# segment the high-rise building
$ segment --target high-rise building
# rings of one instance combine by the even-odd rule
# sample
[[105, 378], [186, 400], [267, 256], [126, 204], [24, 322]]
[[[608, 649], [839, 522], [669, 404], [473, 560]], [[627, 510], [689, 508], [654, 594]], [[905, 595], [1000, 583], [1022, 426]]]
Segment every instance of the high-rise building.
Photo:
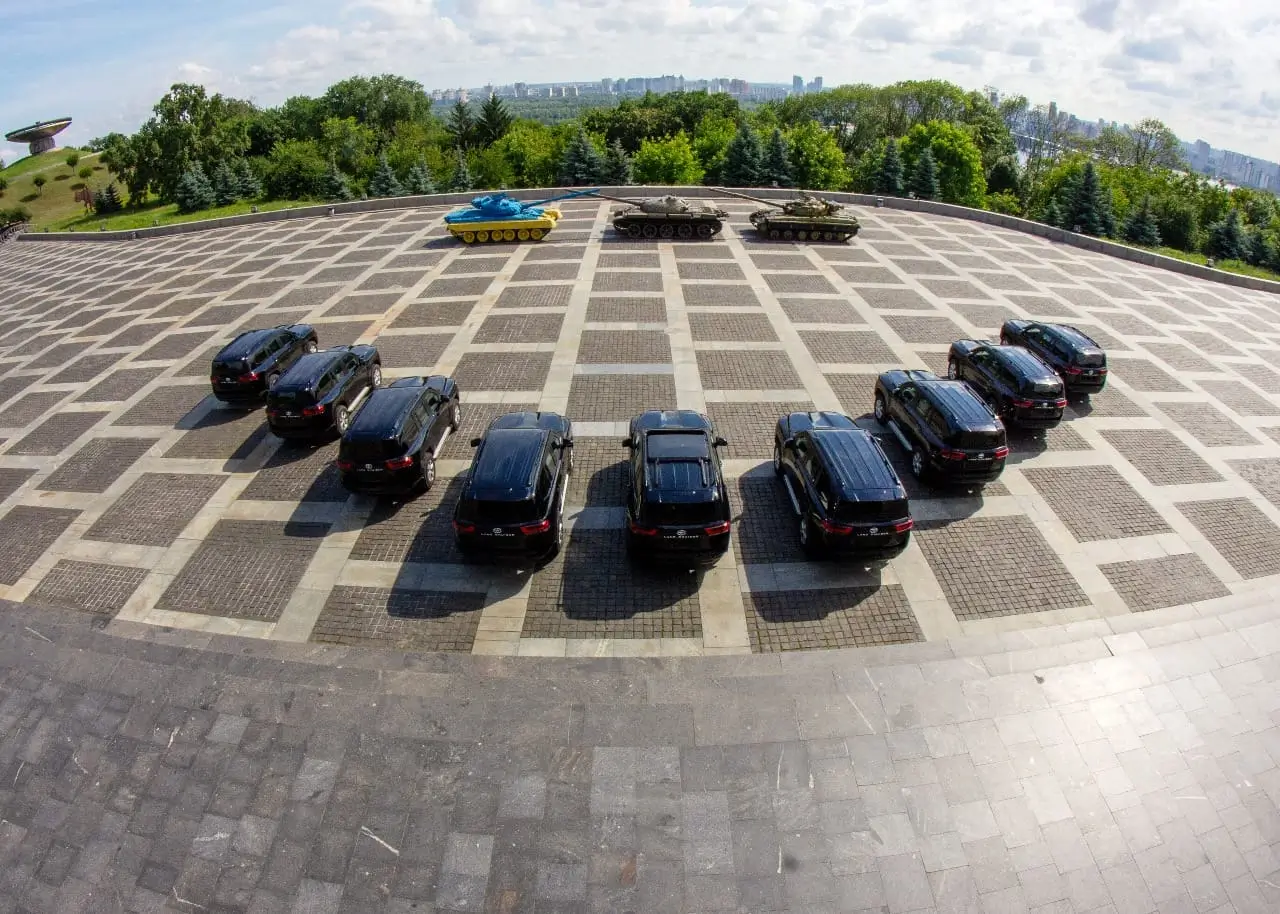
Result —
[[613, 80], [609, 78], [605, 78], [601, 80], [601, 89], [604, 94], [611, 94], [613, 91]]
[[823, 77], [819, 76], [816, 76], [810, 85], [810, 91], [817, 92], [823, 92]]
[[515, 96], [519, 99], [527, 98], [529, 94], [527, 84], [523, 82], [516, 82], [514, 85]]
[[792, 81], [792, 92], [797, 95], [805, 93], [805, 83], [803, 77], [799, 75], [794, 75]]

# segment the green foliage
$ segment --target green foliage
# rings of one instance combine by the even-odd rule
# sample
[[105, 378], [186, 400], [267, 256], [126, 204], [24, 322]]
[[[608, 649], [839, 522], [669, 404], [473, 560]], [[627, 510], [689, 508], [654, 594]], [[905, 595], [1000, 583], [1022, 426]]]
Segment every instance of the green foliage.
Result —
[[642, 184], [671, 185], [676, 184], [697, 184], [702, 180], [703, 173], [688, 137], [683, 131], [679, 131], [674, 136], [660, 140], [645, 140], [632, 161], [636, 181]]
[[0, 196], [8, 189], [8, 182], [7, 178], [0, 177]]
[[42, 193], [42, 189], [47, 183], [47, 178], [42, 174], [38, 174], [33, 177], [32, 182], [36, 188], [38, 193]]
[[93, 175], [93, 171], [92, 167], [86, 166], [79, 169], [77, 173], [78, 177], [82, 180], [87, 180]]
[[420, 83], [390, 74], [369, 77], [359, 76], [340, 81], [331, 86], [320, 99], [290, 99], [285, 105], [289, 127], [288, 137], [319, 139], [315, 127], [326, 118], [352, 118], [376, 133], [381, 144], [387, 142], [400, 124], [425, 120], [430, 117], [430, 102]]
[[316, 187], [316, 191], [321, 198], [328, 201], [346, 202], [352, 199], [352, 193], [345, 176], [335, 163], [331, 161]]
[[911, 172], [908, 188], [915, 198], [925, 200], [936, 200], [941, 194], [935, 162], [930, 147], [926, 145], [918, 153], [915, 157]]
[[1016, 157], [1012, 156], [1003, 156], [992, 165], [987, 174], [986, 179], [987, 190], [989, 194], [1001, 194], [1005, 193], [1020, 196], [1022, 191], [1022, 181]]
[[17, 206], [5, 209], [0, 209], [0, 227], [6, 226], [18, 223], [29, 222], [32, 217], [30, 211], [24, 207], [20, 206]]
[[79, 162], [81, 157], [79, 152], [73, 149], [65, 158], [66, 165], [71, 169], [75, 169]]
[[1125, 241], [1134, 244], [1151, 247], [1159, 247], [1162, 243], [1155, 216], [1151, 204], [1150, 197], [1144, 197], [1141, 204], [1132, 210], [1125, 222], [1122, 235]]
[[761, 171], [761, 186], [792, 187], [792, 173], [790, 163], [790, 152], [786, 138], [779, 127], [774, 127], [766, 144], [763, 153]]
[[276, 199], [303, 199], [311, 197], [320, 192], [321, 184], [328, 170], [328, 164], [315, 140], [286, 140], [274, 146], [269, 157], [264, 182], [269, 196]]
[[616, 141], [610, 145], [606, 151], [601, 179], [601, 183], [608, 186], [626, 186], [633, 183], [633, 171], [631, 158], [627, 154], [620, 143]]
[[246, 159], [237, 159], [233, 166], [239, 200], [254, 200], [262, 196], [263, 192], [262, 183], [252, 164]]
[[604, 165], [603, 159], [586, 131], [580, 127], [565, 148], [561, 162], [559, 183], [565, 186], [588, 186], [600, 184]]
[[1041, 212], [1039, 221], [1054, 227], [1061, 228], [1063, 223], [1063, 218], [1062, 213], [1056, 198], [1050, 197]]
[[850, 177], [843, 154], [834, 134], [812, 120], [794, 127], [786, 133], [791, 172], [795, 185], [802, 188], [836, 190], [842, 189], [850, 183]]
[[508, 188], [514, 183], [513, 170], [501, 151], [492, 145], [491, 147], [472, 151], [468, 154], [467, 159], [474, 186], [481, 188]]
[[1185, 251], [1189, 251], [1198, 249], [1199, 222], [1196, 208], [1185, 200], [1170, 196], [1159, 199], [1154, 207], [1157, 230], [1165, 245]]
[[723, 171], [729, 146], [737, 132], [737, 125], [732, 119], [716, 114], [709, 114], [696, 127], [692, 135], [692, 144], [699, 166], [703, 173], [703, 183], [719, 184], [724, 182]]
[[1100, 182], [1097, 170], [1091, 160], [1086, 161], [1076, 180], [1071, 181], [1064, 214], [1065, 228], [1095, 236], [1111, 236], [1115, 234], [1115, 222], [1112, 208]]
[[456, 149], [465, 149], [477, 144], [477, 128], [475, 118], [468, 104], [459, 99], [450, 111], [446, 128], [453, 145]]
[[488, 98], [481, 107], [481, 114], [475, 125], [475, 138], [482, 145], [489, 146], [501, 139], [511, 128], [514, 120], [501, 98], [494, 95]]
[[762, 172], [764, 151], [758, 135], [750, 125], [744, 122], [737, 131], [726, 150], [721, 177], [725, 184], [732, 187], [749, 187], [758, 186], [762, 181]]
[[520, 121], [500, 140], [491, 148], [503, 156], [510, 170], [513, 184], [526, 187], [554, 186], [560, 179], [561, 160], [563, 155], [555, 132], [546, 126], [527, 121]]
[[403, 196], [405, 192], [397, 177], [389, 164], [385, 154], [379, 157], [377, 166], [370, 181], [368, 190], [371, 197], [392, 197]]
[[182, 176], [174, 193], [175, 201], [178, 205], [180, 212], [188, 213], [212, 207], [216, 201], [215, 192], [202, 166], [194, 162]]
[[432, 172], [424, 158], [420, 158], [418, 162], [409, 169], [406, 181], [406, 188], [409, 194], [422, 195], [437, 193]]
[[1020, 217], [1023, 213], [1023, 207], [1020, 198], [1013, 194], [1006, 192], [986, 194], [983, 208], [990, 211]]
[[904, 169], [896, 140], [890, 139], [885, 145], [884, 150], [879, 159], [879, 164], [874, 179], [873, 191], [878, 194], [896, 197], [904, 197]]
[[1231, 208], [1223, 219], [1211, 225], [1209, 229], [1205, 247], [1205, 253], [1219, 260], [1243, 260], [1245, 252], [1245, 243], [1239, 211]]
[[218, 164], [214, 171], [212, 182], [215, 206], [225, 206], [237, 201], [240, 197], [238, 181], [231, 167], [225, 161]]
[[1103, 162], [1119, 166], [1130, 166], [1142, 169], [1177, 169], [1185, 167], [1180, 141], [1170, 128], [1158, 120], [1147, 118], [1132, 127], [1104, 127], [1094, 142], [1094, 150]]
[[[965, 206], [980, 207], [986, 194], [986, 187], [981, 154], [970, 133], [963, 128], [942, 120], [934, 120], [913, 126], [902, 141], [903, 158], [912, 163], [912, 175], [914, 180], [920, 156], [925, 148], [929, 149], [936, 168], [938, 195], [927, 199], [940, 199], [945, 202]], [[913, 187], [918, 197], [922, 197], [922, 192]]]
[[1250, 265], [1257, 267], [1265, 267], [1269, 265], [1275, 256], [1270, 239], [1262, 229], [1254, 228], [1246, 232], [1243, 255], [1243, 259]]
[[377, 132], [371, 127], [361, 123], [354, 117], [331, 117], [321, 121], [318, 145], [321, 153], [327, 160], [332, 160], [346, 173], [358, 176], [371, 175], [376, 164], [375, 153], [379, 139]]
[[464, 192], [472, 190], [475, 183], [465, 155], [460, 148], [457, 153], [455, 167], [449, 189], [456, 192]]
[[95, 215], [109, 215], [123, 210], [123, 203], [120, 198], [114, 182], [108, 184], [106, 188], [98, 191], [94, 194], [94, 202], [93, 206]]

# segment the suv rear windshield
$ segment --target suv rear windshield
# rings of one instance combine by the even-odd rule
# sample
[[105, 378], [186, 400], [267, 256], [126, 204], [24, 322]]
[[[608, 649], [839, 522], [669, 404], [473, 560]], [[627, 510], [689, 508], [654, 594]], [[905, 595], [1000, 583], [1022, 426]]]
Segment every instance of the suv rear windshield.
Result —
[[234, 359], [215, 362], [212, 369], [216, 372], [223, 374], [238, 375], [249, 371], [251, 367], [250, 363], [246, 360], [239, 360]]
[[277, 402], [304, 405], [311, 405], [315, 399], [312, 391], [295, 388], [284, 388], [276, 387], [270, 391], [271, 398]]
[[713, 523], [719, 521], [720, 507], [718, 502], [706, 502], [684, 503], [677, 502], [673, 503], [647, 503], [642, 511], [644, 521], [651, 524], [667, 526], [696, 525]]
[[404, 445], [396, 439], [386, 440], [378, 440], [365, 440], [343, 441], [340, 448], [341, 455], [345, 458], [357, 462], [380, 461], [402, 455], [405, 449]]
[[1042, 381], [1030, 381], [1023, 384], [1023, 392], [1030, 395], [1049, 397], [1061, 394], [1061, 383], [1056, 380], [1044, 380]]
[[1100, 368], [1105, 366], [1105, 354], [1096, 350], [1087, 350], [1082, 352], [1077, 352], [1073, 360], [1075, 365], [1085, 368]]
[[528, 522], [537, 519], [539, 514], [535, 501], [520, 500], [516, 501], [477, 501], [470, 504], [470, 510], [465, 513], [479, 525], [504, 525]]
[[976, 450], [993, 449], [1001, 445], [1001, 436], [999, 431], [962, 431], [951, 436], [950, 445], [963, 450]]

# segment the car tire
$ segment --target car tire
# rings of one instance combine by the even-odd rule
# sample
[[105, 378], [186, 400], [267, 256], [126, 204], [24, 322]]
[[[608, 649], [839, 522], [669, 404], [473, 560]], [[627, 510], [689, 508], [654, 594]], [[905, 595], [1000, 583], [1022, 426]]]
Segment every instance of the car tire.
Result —
[[555, 522], [556, 532], [554, 544], [549, 554], [548, 559], [553, 558], [559, 555], [563, 548], [564, 533], [563, 518], [560, 518]]
[[266, 389], [270, 390], [274, 388], [280, 379], [280, 372], [272, 372], [267, 376], [266, 383]]
[[459, 401], [455, 401], [452, 407], [451, 412], [449, 425], [451, 431], [455, 433], [460, 429], [461, 419], [461, 409]]
[[927, 466], [924, 457], [923, 451], [918, 447], [912, 451], [911, 462], [911, 467], [913, 474], [918, 480], [923, 481], [927, 474]]
[[382, 371], [380, 363], [375, 362], [372, 367], [371, 372], [371, 385], [376, 389], [381, 385], [382, 377]]
[[947, 377], [951, 379], [959, 379], [959, 371], [957, 362], [953, 359], [949, 359], [948, 362], [947, 373]]
[[873, 413], [878, 423], [886, 426], [888, 422], [887, 405], [883, 396], [877, 393], [874, 400]]
[[776, 476], [782, 477], [783, 473], [781, 455], [781, 446], [775, 441], [773, 452], [773, 456], [772, 460], [773, 464], [773, 469]]
[[811, 558], [815, 557], [819, 554], [820, 550], [814, 538], [812, 531], [812, 525], [807, 515], [801, 515], [799, 521], [798, 534], [799, 544], [806, 555]]
[[308, 354], [312, 354], [316, 352], [318, 348], [318, 344], [316, 340], [307, 340], [304, 346], [304, 353]]
[[425, 492], [430, 491], [435, 481], [436, 476], [435, 455], [427, 454], [422, 457], [421, 469], [422, 477], [422, 490]]
[[334, 426], [339, 436], [344, 435], [350, 424], [350, 415], [347, 407], [343, 404], [339, 404], [334, 407]]

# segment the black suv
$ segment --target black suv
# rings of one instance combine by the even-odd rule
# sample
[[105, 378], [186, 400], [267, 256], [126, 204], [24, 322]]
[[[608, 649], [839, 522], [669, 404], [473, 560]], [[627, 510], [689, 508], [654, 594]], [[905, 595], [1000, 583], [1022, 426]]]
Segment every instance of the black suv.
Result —
[[460, 551], [468, 558], [497, 557], [538, 560], [556, 555], [563, 541], [563, 509], [572, 463], [572, 426], [568, 419], [552, 412], [525, 412], [503, 415], [491, 421], [482, 438], [473, 439], [470, 444], [477, 449], [455, 510], [453, 525]]
[[730, 545], [731, 511], [717, 450], [728, 443], [716, 436], [711, 421], [702, 414], [687, 410], [669, 411], [651, 410], [634, 417], [623, 445], [630, 449], [627, 501], [628, 546], [631, 555], [671, 559], [692, 564], [714, 564]]
[[1067, 325], [1021, 320], [1008, 320], [1002, 326], [1000, 336], [1001, 344], [1025, 347], [1054, 369], [1062, 379], [1068, 393], [1088, 394], [1099, 392], [1104, 388], [1107, 380], [1107, 360], [1104, 350], [1092, 339], [1077, 328]]
[[874, 560], [889, 560], [900, 554], [908, 545], [913, 523], [905, 490], [876, 439], [847, 416], [832, 412], [797, 412], [780, 418], [775, 432], [773, 470], [781, 477], [799, 517], [799, 543], [810, 555], [847, 554]]
[[1053, 428], [1061, 422], [1067, 402], [1063, 382], [1053, 369], [1027, 350], [1019, 346], [996, 345], [989, 341], [959, 340], [951, 344], [948, 360], [948, 377], [966, 382], [979, 394], [1008, 425], [1026, 428]]
[[283, 325], [272, 328], [249, 330], [238, 335], [215, 355], [212, 361], [210, 379], [214, 396], [224, 402], [235, 405], [256, 405], [287, 369], [293, 365], [303, 354], [315, 352], [318, 344], [316, 331], [305, 323], [289, 326]]
[[921, 370], [896, 370], [882, 373], [875, 384], [874, 417], [888, 427], [910, 455], [912, 472], [919, 479], [950, 483], [978, 485], [995, 480], [1002, 473], [1009, 452], [1005, 427], [988, 405], [963, 382], [938, 378], [932, 372]]
[[270, 430], [281, 438], [318, 438], [335, 432], [340, 436], [346, 432], [352, 417], [366, 397], [380, 385], [382, 375], [378, 349], [368, 345], [352, 345], [327, 349], [302, 356], [268, 391], [266, 413]]
[[430, 489], [435, 479], [435, 461], [441, 444], [449, 433], [457, 431], [461, 418], [458, 387], [452, 379], [444, 376], [403, 378], [372, 392], [342, 437], [336, 464], [342, 475], [342, 483], [349, 491], [376, 494], [391, 494]]

